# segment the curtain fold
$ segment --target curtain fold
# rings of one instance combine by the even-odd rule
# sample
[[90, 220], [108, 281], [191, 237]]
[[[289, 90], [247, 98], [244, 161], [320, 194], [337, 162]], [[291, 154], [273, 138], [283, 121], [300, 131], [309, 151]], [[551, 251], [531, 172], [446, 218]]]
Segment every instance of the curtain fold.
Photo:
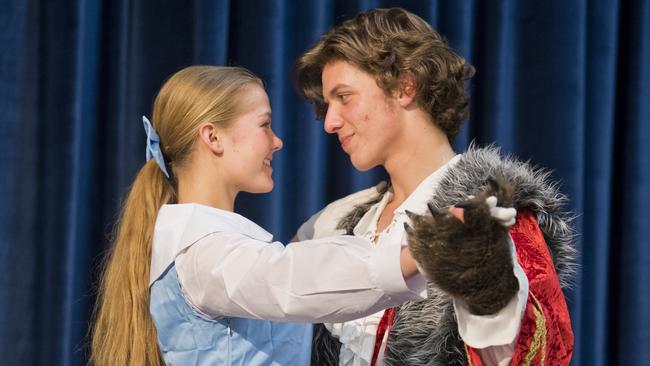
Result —
[[650, 0], [635, 2], [624, 2], [621, 6], [619, 49], [619, 63], [617, 84], [616, 143], [613, 192], [621, 192], [615, 196], [612, 213], [611, 251], [610, 292], [613, 288], [609, 334], [622, 334], [615, 341], [611, 356], [619, 364], [642, 363], [638, 350], [650, 342], [650, 318], [648, 314], [650, 307], [650, 253], [648, 242], [650, 218], [646, 210], [650, 201], [650, 171], [650, 107], [648, 100], [650, 85]]
[[321, 0], [165, 1], [89, 0], [5, 1], [0, 14], [0, 194], [7, 209], [0, 210], [0, 263], [5, 273], [0, 279], [0, 356], [2, 365], [84, 365], [87, 358], [87, 332], [102, 254], [108, 247], [121, 200], [145, 158], [141, 115], [149, 116], [156, 91], [173, 72], [192, 64], [236, 65], [249, 68], [263, 79], [273, 107], [273, 126], [285, 145], [274, 157], [275, 191], [264, 195], [241, 194], [235, 208], [287, 242], [302, 222], [333, 200], [387, 178], [382, 168], [363, 173], [354, 170], [335, 137], [325, 134], [311, 107], [294, 90], [290, 73], [296, 58], [332, 26], [370, 7], [403, 6], [428, 20], [478, 71], [469, 84], [472, 96], [469, 118], [453, 147], [462, 152], [471, 142], [500, 144], [504, 151], [550, 170], [577, 214], [579, 267], [573, 288], [566, 292], [577, 342], [572, 365], [643, 364], [641, 350], [650, 343], [650, 242], [648, 238], [650, 191], [650, 0], [532, 1], [368, 1]]

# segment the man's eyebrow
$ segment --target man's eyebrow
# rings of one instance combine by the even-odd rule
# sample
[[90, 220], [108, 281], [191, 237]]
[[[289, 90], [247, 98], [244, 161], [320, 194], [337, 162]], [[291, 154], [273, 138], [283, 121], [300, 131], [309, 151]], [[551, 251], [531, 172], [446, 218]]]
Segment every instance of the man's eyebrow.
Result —
[[348, 86], [345, 84], [338, 84], [328, 92], [327, 95], [323, 95], [325, 103], [326, 101], [327, 103], [328, 96], [331, 97], [335, 96], [339, 90], [340, 89]]

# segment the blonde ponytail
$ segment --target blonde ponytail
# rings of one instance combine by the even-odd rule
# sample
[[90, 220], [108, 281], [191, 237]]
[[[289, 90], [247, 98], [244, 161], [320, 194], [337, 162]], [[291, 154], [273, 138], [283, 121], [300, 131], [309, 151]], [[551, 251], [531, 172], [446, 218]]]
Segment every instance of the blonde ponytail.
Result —
[[151, 160], [145, 164], [136, 177], [122, 208], [114, 244], [106, 259], [104, 272], [99, 287], [97, 305], [95, 312], [95, 324], [92, 330], [92, 339], [90, 364], [98, 366], [119, 365], [164, 365], [158, 350], [155, 328], [149, 312], [149, 295], [148, 284], [151, 256], [153, 228], [159, 208], [173, 199], [173, 192], [155, 161]]
[[[145, 164], [136, 177], [124, 202], [116, 230], [114, 243], [105, 260], [94, 315], [94, 324], [91, 330], [91, 347], [90, 364], [95, 366], [134, 365], [164, 365], [158, 346], [155, 327], [149, 311], [149, 283], [153, 230], [159, 209], [165, 204], [175, 201], [173, 189], [153, 159]], [[188, 162], [198, 136], [198, 126], [203, 122], [210, 122], [221, 128], [228, 128], [238, 113], [238, 100], [242, 90], [251, 83], [261, 85], [261, 80], [247, 70], [235, 67], [193, 66], [177, 72], [162, 87], [155, 100], [153, 110], [153, 125], [159, 134], [162, 153], [168, 159], [170, 172], [180, 169]]]

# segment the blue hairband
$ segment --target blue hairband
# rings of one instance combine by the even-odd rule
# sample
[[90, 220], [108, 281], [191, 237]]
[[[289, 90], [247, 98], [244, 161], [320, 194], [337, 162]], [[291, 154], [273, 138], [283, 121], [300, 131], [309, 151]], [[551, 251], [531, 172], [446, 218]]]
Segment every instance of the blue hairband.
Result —
[[160, 148], [160, 140], [159, 136], [153, 127], [150, 121], [144, 116], [142, 116], [145, 132], [147, 136], [146, 157], [147, 161], [154, 159], [161, 170], [167, 178], [170, 178], [162, 152]]

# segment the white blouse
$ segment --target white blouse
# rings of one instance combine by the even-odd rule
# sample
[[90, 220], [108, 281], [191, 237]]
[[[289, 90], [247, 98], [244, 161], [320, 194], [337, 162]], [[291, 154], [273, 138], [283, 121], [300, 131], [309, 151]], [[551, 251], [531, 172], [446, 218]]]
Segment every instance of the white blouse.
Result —
[[[511, 239], [511, 250], [515, 275], [519, 282], [519, 293], [498, 313], [487, 316], [475, 316], [459, 301], [453, 300], [460, 335], [464, 342], [478, 351], [486, 365], [507, 365], [512, 358], [515, 343], [528, 296], [528, 281], [523, 270], [516, 259], [515, 249]], [[360, 220], [353, 230], [355, 236], [371, 239], [378, 237], [377, 246], [389, 245], [399, 247], [408, 245], [404, 226], [404, 222], [411, 223], [406, 211], [421, 214], [428, 213], [427, 203], [434, 194], [444, 173], [460, 159], [461, 155], [457, 155], [446, 164], [423, 180], [414, 191], [394, 212], [393, 219], [386, 229], [377, 236], [376, 225], [383, 210], [392, 197], [390, 190], [385, 194], [381, 201], [371, 207]], [[372, 357], [378, 324], [383, 314], [383, 310], [366, 317], [342, 323], [324, 324], [342, 344], [340, 356], [340, 365], [351, 366], [369, 366]], [[367, 201], [376, 195], [380, 187], [376, 186], [354, 194], [334, 202], [315, 215], [300, 228], [297, 235], [298, 240], [323, 237], [333, 234], [332, 228], [356, 205]], [[419, 281], [425, 281], [419, 276], [409, 281], [410, 286], [424, 288], [422, 296], [426, 298], [426, 288]], [[386, 333], [378, 356], [377, 365], [382, 364], [388, 333]]]
[[400, 267], [400, 245], [375, 246], [368, 239], [351, 236], [342, 236], [292, 243], [286, 246], [278, 242], [271, 242], [272, 235], [248, 219], [235, 213], [197, 204], [164, 205], [159, 211], [154, 230], [150, 286], [174, 261], [182, 290], [191, 305], [208, 317], [245, 317], [281, 321], [310, 322], [341, 322], [372, 314], [384, 308], [397, 305], [405, 301], [421, 299], [422, 287], [413, 286], [411, 281], [405, 282]]

